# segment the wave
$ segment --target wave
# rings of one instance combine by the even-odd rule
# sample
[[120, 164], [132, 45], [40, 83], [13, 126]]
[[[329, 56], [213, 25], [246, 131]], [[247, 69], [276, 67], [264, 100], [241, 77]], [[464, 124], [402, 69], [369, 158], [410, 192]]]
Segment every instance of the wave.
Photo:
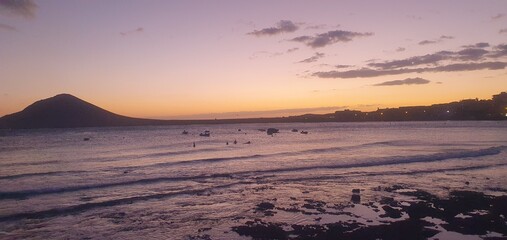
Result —
[[46, 210], [30, 212], [20, 213], [11, 214], [11, 215], [0, 216], [0, 222], [11, 221], [23, 219], [38, 219], [75, 214], [97, 208], [105, 207], [109, 207], [121, 205], [131, 204], [136, 202], [168, 198], [180, 195], [185, 195], [189, 194], [192, 195], [201, 194], [210, 191], [218, 189], [230, 187], [236, 185], [250, 183], [248, 182], [235, 182], [237, 183], [232, 183], [208, 188], [200, 189], [187, 190], [175, 192], [163, 193], [139, 196], [130, 197], [110, 200], [106, 201], [98, 202], [87, 203], [71, 206]]
[[[236, 177], [243, 178], [246, 176], [257, 176], [258, 174], [292, 172], [305, 171], [319, 169], [331, 169], [354, 168], [382, 166], [401, 164], [442, 161], [451, 159], [470, 158], [501, 154], [505, 146], [493, 147], [484, 149], [453, 152], [440, 153], [425, 155], [405, 156], [383, 157], [385, 158], [372, 159], [368, 162], [347, 164], [337, 164], [317, 165], [298, 167], [293, 167], [245, 171], [205, 175], [167, 177], [148, 178], [117, 182], [95, 184], [56, 188], [39, 189], [7, 192], [0, 192], [0, 200], [7, 199], [22, 199], [35, 196], [51, 194], [58, 194], [72, 192], [95, 189], [100, 189], [112, 187], [126, 186], [144, 184], [150, 184], [171, 181], [183, 181], [209, 179], [224, 178], [232, 179]], [[224, 158], [218, 158], [214, 161], [222, 161]]]
[[78, 174], [88, 172], [86, 171], [55, 171], [51, 172], [46, 172], [30, 173], [18, 174], [12, 175], [0, 176], [0, 180], [5, 179], [15, 179], [27, 177], [42, 176], [60, 175], [65, 174]]
[[250, 173], [275, 173], [297, 171], [301, 171], [317, 169], [328, 169], [351, 168], [383, 166], [401, 164], [405, 164], [427, 162], [432, 162], [464, 158], [472, 158], [500, 154], [502, 150], [507, 148], [506, 146], [500, 146], [498, 147], [492, 147], [484, 149], [459, 151], [455, 152], [438, 153], [426, 155], [402, 156], [394, 156], [379, 158], [372, 161], [360, 163], [344, 164], [315, 165], [311, 166], [297, 167], [283, 168], [263, 170], [254, 171]]
[[[23, 219], [39, 219], [76, 214], [99, 208], [130, 204], [143, 201], [162, 199], [183, 195], [194, 195], [203, 194], [214, 190], [223, 189], [239, 185], [255, 183], [251, 181], [240, 181], [238, 182], [200, 189], [195, 189], [164, 193], [129, 197], [97, 202], [87, 203], [71, 206], [31, 212], [17, 213], [8, 215], [0, 216], [0, 222], [13, 221]], [[273, 181], [281, 181], [285, 182], [321, 180], [366, 176], [389, 175], [423, 174], [443, 172], [474, 170], [492, 168], [496, 167], [507, 166], [507, 162], [503, 164], [497, 164], [486, 166], [473, 166], [450, 168], [443, 169], [421, 170], [406, 172], [397, 171], [376, 173], [354, 173], [347, 175], [333, 175], [309, 177], [293, 178], [276, 179]]]
[[384, 176], [412, 175], [417, 174], [425, 174], [462, 171], [479, 170], [499, 167], [503, 167], [507, 166], [507, 163], [498, 164], [477, 166], [456, 167], [438, 169], [420, 170], [400, 171], [366, 172], [362, 172], [342, 173], [334, 175], [316, 176], [301, 177], [289, 178], [285, 178], [275, 179], [271, 181], [293, 182], [319, 180], [324, 180], [341, 179], [355, 177], [361, 177]]

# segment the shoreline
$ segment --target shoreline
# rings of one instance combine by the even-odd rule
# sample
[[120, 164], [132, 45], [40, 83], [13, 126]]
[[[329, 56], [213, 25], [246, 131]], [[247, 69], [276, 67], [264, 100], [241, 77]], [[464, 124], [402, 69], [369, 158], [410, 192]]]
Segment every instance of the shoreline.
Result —
[[[256, 239], [378, 239], [459, 239], [464, 235], [481, 237], [477, 239], [506, 239], [507, 233], [507, 224], [505, 219], [507, 215], [507, 189], [499, 189], [504, 193], [500, 196], [487, 195], [481, 192], [471, 191], [451, 191], [448, 197], [442, 198], [422, 190], [409, 188], [404, 185], [395, 185], [388, 187], [381, 187], [365, 190], [353, 189], [351, 195], [351, 202], [347, 204], [334, 204], [308, 198], [302, 199], [292, 198], [291, 208], [286, 208], [278, 205], [276, 199], [261, 202], [251, 209], [255, 212], [263, 214], [264, 218], [244, 219], [231, 230], [242, 236], [247, 236]], [[276, 221], [278, 214], [303, 214], [315, 219], [314, 223], [305, 223], [301, 224]], [[360, 192], [373, 191], [384, 194], [394, 195], [394, 197], [381, 197], [376, 201], [360, 202]], [[206, 234], [204, 234], [195, 239], [206, 239]], [[330, 219], [334, 217], [341, 220], [335, 222]]]

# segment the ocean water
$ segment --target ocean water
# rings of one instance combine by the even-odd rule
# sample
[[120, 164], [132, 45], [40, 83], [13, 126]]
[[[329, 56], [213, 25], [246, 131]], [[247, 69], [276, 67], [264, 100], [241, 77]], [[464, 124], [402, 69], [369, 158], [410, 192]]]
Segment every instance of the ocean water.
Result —
[[[472, 190], [494, 195], [505, 194], [507, 181], [507, 121], [501, 122], [442, 122], [246, 124], [76, 129], [0, 131], [0, 239], [197, 239], [201, 238], [222, 239], [250, 239], [230, 230], [248, 219], [261, 218], [291, 224], [302, 224], [313, 221], [305, 215], [283, 212], [267, 217], [254, 210], [256, 205], [265, 201], [276, 201], [279, 206], [289, 206], [294, 199], [313, 199], [337, 204], [349, 203], [352, 189], [361, 188], [363, 201], [379, 199], [378, 192], [370, 191], [376, 187], [400, 184], [444, 196], [453, 190]], [[270, 136], [260, 130], [271, 127], [280, 128], [280, 133]], [[344, 220], [323, 214], [321, 222], [330, 222]], [[212, 132], [210, 137], [198, 136], [205, 130]], [[291, 132], [295, 128], [309, 133]], [[180, 134], [187, 129], [188, 135]]]

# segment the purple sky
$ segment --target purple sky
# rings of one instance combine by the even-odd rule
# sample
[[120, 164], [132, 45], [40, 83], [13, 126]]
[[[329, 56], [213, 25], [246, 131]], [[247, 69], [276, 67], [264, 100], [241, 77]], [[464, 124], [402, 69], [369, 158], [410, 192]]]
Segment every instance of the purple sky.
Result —
[[248, 1], [112, 1], [0, 0], [0, 116], [20, 110], [35, 101], [61, 93], [69, 93], [117, 113], [139, 117], [186, 118], [273, 116], [291, 115], [306, 112], [329, 112], [346, 108], [366, 110], [405, 105], [422, 105], [476, 97], [485, 98], [507, 89], [507, 1], [465, 1]]

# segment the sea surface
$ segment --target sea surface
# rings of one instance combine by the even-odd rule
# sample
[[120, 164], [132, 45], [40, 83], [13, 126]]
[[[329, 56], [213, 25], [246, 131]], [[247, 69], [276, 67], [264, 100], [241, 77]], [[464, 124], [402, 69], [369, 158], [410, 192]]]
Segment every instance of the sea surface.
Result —
[[[375, 201], [380, 193], [371, 189], [399, 184], [445, 197], [452, 190], [478, 191], [493, 195], [507, 194], [507, 122], [409, 122], [341, 123], [249, 124], [60, 129], [0, 131], [0, 239], [251, 239], [230, 229], [254, 218], [291, 224], [315, 223], [315, 216], [283, 211], [268, 216], [255, 210], [258, 204], [264, 202], [276, 202], [278, 206], [290, 206], [295, 200], [310, 199], [338, 204], [351, 202], [351, 189], [361, 189], [361, 201]], [[319, 222], [345, 221], [344, 217], [323, 214]], [[358, 222], [376, 224], [378, 219], [356, 214]], [[279, 133], [269, 136], [264, 130], [271, 127], [280, 129]], [[210, 137], [198, 136], [206, 130], [212, 132]], [[439, 239], [452, 238], [454, 233], [448, 232]]]

